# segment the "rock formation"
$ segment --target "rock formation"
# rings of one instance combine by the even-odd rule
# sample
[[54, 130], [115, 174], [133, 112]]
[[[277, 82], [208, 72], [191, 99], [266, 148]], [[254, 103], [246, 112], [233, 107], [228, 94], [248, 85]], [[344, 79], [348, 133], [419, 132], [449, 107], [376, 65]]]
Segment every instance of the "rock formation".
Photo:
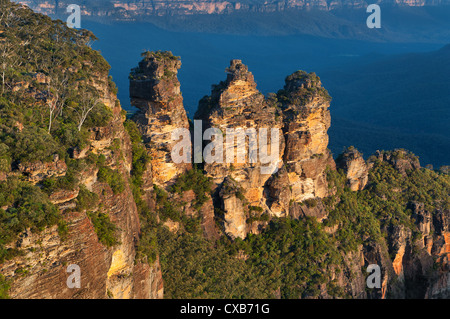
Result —
[[[278, 297], [295, 295], [302, 298], [450, 298], [449, 260], [450, 252], [448, 181], [445, 168], [440, 172], [421, 167], [418, 158], [405, 150], [379, 151], [366, 162], [356, 149], [349, 148], [334, 161], [327, 147], [330, 122], [330, 97], [315, 74], [298, 71], [288, 76], [283, 89], [265, 97], [258, 90], [252, 74], [240, 60], [231, 60], [225, 80], [214, 86], [210, 95], [201, 99], [195, 119], [201, 122], [200, 134], [206, 139], [203, 163], [174, 163], [171, 156], [175, 142], [171, 133], [176, 129], [194, 129], [194, 146], [198, 121], [189, 126], [176, 74], [182, 62], [169, 52], [146, 52], [143, 59], [130, 75], [130, 100], [139, 110], [133, 117], [135, 123], [127, 121], [114, 92], [105, 61], [90, 61], [101, 58], [83, 44], [86, 38], [44, 17], [39, 23], [68, 34], [65, 58], [74, 50], [78, 50], [82, 58], [65, 61], [78, 66], [64, 70], [56, 67], [47, 74], [25, 73], [17, 82], [18, 70], [10, 79], [9, 100], [1, 98], [2, 125], [0, 129], [0, 221], [0, 296], [7, 294], [13, 298], [162, 298], [165, 293], [158, 249], [171, 290], [185, 275], [196, 277], [186, 287], [200, 280], [199, 293], [208, 295], [205, 273], [213, 286], [224, 284], [213, 275], [220, 266], [235, 280], [250, 280], [258, 294]], [[45, 120], [26, 119], [21, 112], [48, 107], [46, 99], [56, 95], [43, 90], [61, 72], [79, 84], [71, 87], [74, 96], [87, 94], [86, 84], [94, 91], [97, 109], [91, 115], [91, 123], [82, 129], [73, 110], [80, 112], [84, 99], [69, 101], [51, 128]], [[18, 145], [22, 133], [33, 139], [30, 128], [46, 136], [43, 154], [26, 154], [30, 144]], [[381, 268], [381, 288], [369, 290], [366, 285], [366, 267], [375, 264]], [[68, 286], [71, 267], [80, 268], [80, 288]], [[9, 3], [8, 9], [24, 19], [32, 18], [32, 11]], [[176, 249], [176, 255], [164, 254], [182, 241], [186, 252]], [[249, 287], [233, 287], [231, 294], [247, 294]], [[27, 37], [29, 32], [16, 32], [14, 36]], [[83, 79], [79, 80], [77, 68], [82, 71]], [[244, 269], [258, 274], [235, 272]], [[183, 274], [185, 266], [194, 267]], [[26, 69], [32, 66], [22, 59]], [[188, 247], [190, 241], [198, 244]]]
[[368, 167], [365, 162], [361, 154], [354, 148], [350, 147], [343, 153], [337, 158], [336, 163], [337, 168], [343, 169], [346, 175], [348, 182], [349, 187], [353, 191], [363, 190], [367, 183], [368, 179]]
[[282, 104], [284, 125], [283, 129], [286, 141], [286, 148], [283, 158], [292, 191], [292, 200], [297, 201], [302, 201], [309, 198], [317, 197], [322, 198], [328, 195], [328, 190], [325, 173], [327, 165], [334, 169], [335, 164], [328, 149], [328, 136], [327, 131], [330, 126], [331, 117], [329, 112], [330, 98], [327, 92], [321, 85], [320, 79], [313, 73], [308, 73], [301, 71], [297, 71], [286, 78], [284, 89], [278, 93], [278, 98]]
[[[259, 217], [264, 209], [267, 209], [264, 196], [264, 185], [274, 171], [281, 168], [281, 161], [284, 148], [284, 140], [281, 129], [282, 125], [282, 120], [276, 105], [268, 100], [258, 91], [252, 74], [241, 60], [232, 60], [227, 70], [227, 79], [218, 85], [214, 86], [210, 96], [204, 97], [200, 102], [195, 118], [202, 121], [203, 130], [211, 128], [219, 129], [223, 136], [217, 136], [223, 143], [223, 157], [211, 163], [205, 162], [204, 169], [218, 187], [223, 189], [218, 194], [221, 199], [225, 222], [225, 232], [231, 236], [244, 238], [252, 227], [245, 223], [250, 214], [249, 207], [257, 207]], [[268, 156], [275, 154], [271, 163], [264, 163], [261, 159], [261, 149], [265, 143]], [[261, 142], [263, 131], [267, 133], [267, 139]], [[278, 137], [278, 143], [272, 145], [272, 138]], [[239, 129], [242, 133], [243, 139], [238, 139]], [[277, 132], [272, 135], [272, 128]], [[229, 129], [234, 129], [235, 135]], [[240, 190], [236, 189], [237, 184]], [[254, 227], [259, 228], [255, 223]], [[272, 164], [272, 169], [268, 166]], [[231, 193], [230, 189], [235, 189]]]
[[[263, 223], [257, 222], [254, 226], [242, 224], [251, 213], [249, 207], [259, 207], [257, 217], [261, 217], [263, 212], [272, 216], [288, 216], [291, 203], [300, 202], [310, 198], [322, 198], [328, 195], [325, 170], [328, 166], [334, 169], [334, 162], [328, 149], [328, 138], [327, 131], [330, 125], [330, 115], [328, 110], [330, 99], [316, 75], [299, 71], [286, 78], [285, 88], [276, 95], [271, 94], [266, 98], [257, 89], [252, 75], [240, 60], [232, 60], [227, 71], [227, 79], [214, 87], [210, 95], [201, 100], [195, 118], [203, 121], [203, 129], [217, 128], [224, 133], [224, 153], [230, 150], [247, 154], [246, 161], [237, 162], [236, 157], [233, 163], [205, 163], [205, 171], [213, 179], [217, 186], [234, 189], [234, 184], [239, 183], [241, 199], [227, 191], [218, 193], [221, 198], [225, 219], [225, 232], [234, 237], [245, 237], [249, 231], [256, 232]], [[226, 134], [227, 128], [253, 130], [259, 133], [263, 129], [279, 129], [277, 168], [267, 173], [261, 173], [261, 162], [251, 163], [249, 155], [251, 150], [250, 139], [241, 145]], [[259, 143], [257, 149], [262, 150]]]
[[183, 100], [180, 89], [180, 84], [176, 76], [181, 64], [180, 60], [169, 52], [155, 52], [146, 54], [137, 68], [133, 69], [130, 75], [130, 92], [131, 104], [139, 109], [133, 118], [142, 134], [150, 156], [154, 183], [161, 186], [166, 186], [173, 182], [175, 177], [190, 168], [191, 164], [175, 164], [172, 160], [170, 154], [176, 141], [172, 141], [172, 130], [185, 128], [189, 130], [189, 124], [183, 104]]

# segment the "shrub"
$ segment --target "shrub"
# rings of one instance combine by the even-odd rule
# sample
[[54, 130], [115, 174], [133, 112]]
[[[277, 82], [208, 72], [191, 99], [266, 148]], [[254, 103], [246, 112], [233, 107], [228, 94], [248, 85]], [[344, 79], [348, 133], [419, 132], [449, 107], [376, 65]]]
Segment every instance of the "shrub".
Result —
[[313, 198], [309, 199], [307, 199], [302, 202], [306, 204], [308, 208], [313, 208], [317, 206], [317, 200]]
[[39, 232], [46, 228], [57, 224], [64, 225], [60, 215], [56, 206], [49, 201], [48, 196], [36, 186], [26, 182], [15, 179], [10, 179], [0, 183], [0, 206], [7, 206], [6, 210], [0, 209], [0, 263], [18, 254], [18, 251], [11, 249], [5, 249], [4, 245], [9, 243], [16, 239], [18, 234], [28, 229], [34, 232]]
[[99, 181], [107, 183], [111, 188], [114, 194], [117, 194], [123, 192], [125, 188], [125, 183], [122, 176], [118, 170], [114, 170], [110, 168], [105, 166], [101, 166], [99, 169], [97, 176]]
[[171, 187], [170, 191], [176, 193], [180, 194], [185, 191], [189, 190], [193, 190], [196, 196], [196, 201], [194, 205], [195, 209], [200, 209], [203, 204], [208, 200], [208, 196], [205, 194], [210, 194], [212, 185], [210, 178], [205, 175], [201, 170], [196, 167], [192, 169], [179, 176], [175, 184]]
[[7, 299], [11, 298], [9, 297], [10, 281], [6, 279], [3, 275], [0, 274], [0, 299]]
[[93, 209], [97, 206], [98, 202], [98, 195], [94, 193], [89, 191], [84, 185], [80, 185], [80, 187], [78, 195], [76, 199], [77, 207], [78, 210], [91, 210]]
[[100, 242], [106, 246], [111, 247], [119, 244], [119, 242], [116, 234], [117, 228], [114, 223], [112, 223], [108, 215], [104, 213], [100, 212], [89, 212], [88, 215], [94, 227], [96, 233]]
[[142, 176], [145, 170], [150, 159], [148, 155], [145, 147], [142, 142], [142, 137], [137, 127], [136, 123], [130, 120], [126, 120], [124, 123], [124, 126], [129, 134], [132, 145], [132, 169], [131, 173], [133, 182], [136, 186], [140, 187], [142, 183]]

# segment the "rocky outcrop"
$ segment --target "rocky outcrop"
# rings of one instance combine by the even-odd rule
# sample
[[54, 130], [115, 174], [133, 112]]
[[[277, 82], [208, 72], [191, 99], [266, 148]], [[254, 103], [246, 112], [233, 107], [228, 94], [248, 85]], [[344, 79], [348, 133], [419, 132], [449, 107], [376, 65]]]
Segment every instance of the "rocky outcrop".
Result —
[[246, 222], [247, 216], [244, 207], [244, 201], [245, 199], [241, 193], [242, 189], [239, 187], [237, 182], [227, 177], [224, 182], [221, 189], [220, 194], [223, 204], [222, 208], [225, 213], [224, 216], [224, 227], [225, 233], [232, 238], [236, 238], [238, 237], [242, 239], [246, 237], [248, 231]]
[[[330, 115], [328, 110], [330, 99], [316, 75], [299, 71], [287, 77], [285, 87], [277, 95], [269, 94], [266, 98], [258, 91], [252, 74], [241, 60], [232, 60], [227, 71], [227, 79], [214, 86], [210, 96], [204, 97], [200, 102], [195, 118], [203, 122], [203, 131], [212, 128], [220, 129], [224, 136], [218, 136], [219, 143], [223, 143], [223, 161], [206, 162], [204, 166], [206, 173], [213, 179], [219, 190], [223, 187], [229, 188], [231, 181], [236, 182], [241, 189], [239, 198], [229, 192], [219, 191], [215, 193], [220, 197], [225, 216], [225, 230], [231, 237], [245, 237], [248, 230], [256, 231], [263, 223], [252, 228], [244, 224], [245, 219], [251, 219], [249, 207], [259, 207], [256, 219], [265, 214], [278, 217], [312, 215], [322, 219], [326, 214], [324, 209], [303, 209], [294, 204], [313, 198], [322, 198], [328, 195], [328, 189], [325, 172], [327, 167], [333, 169], [335, 165], [328, 148], [328, 138], [327, 131], [330, 125]], [[239, 144], [239, 140], [234, 140], [226, 130], [231, 128], [259, 134], [262, 129], [277, 131], [279, 135], [278, 152], [274, 158], [273, 169], [263, 172], [264, 165], [259, 161], [251, 161], [251, 137]], [[228, 152], [238, 154], [230, 161], [227, 157]], [[262, 145], [258, 139], [256, 149], [261, 151]], [[238, 160], [238, 155], [242, 155], [242, 161]]]
[[[180, 89], [180, 84], [177, 78], [177, 72], [181, 65], [180, 59], [169, 52], [157, 52], [147, 52], [137, 68], [133, 69], [130, 74], [130, 92], [131, 104], [139, 109], [132, 118], [142, 135], [150, 160], [142, 178], [143, 182], [141, 190], [144, 194], [144, 198], [150, 209], [157, 211], [157, 205], [154, 200], [153, 189], [154, 184], [167, 189], [177, 180], [180, 175], [191, 169], [192, 154], [190, 136], [183, 151], [187, 151], [184, 163], [176, 163], [172, 157], [173, 146], [180, 141], [172, 138], [172, 133], [177, 129], [184, 129], [189, 133], [190, 126], [183, 104], [183, 100]], [[214, 219], [214, 206], [210, 194], [204, 194], [209, 199], [200, 207], [194, 207], [198, 196], [190, 189], [179, 194], [168, 194], [169, 200], [181, 208], [181, 213], [191, 218], [201, 217], [201, 227], [206, 238], [215, 239], [220, 236], [216, 227]], [[179, 222], [168, 219], [164, 221], [164, 225], [174, 232], [178, 232], [182, 228]]]
[[405, 150], [401, 149], [397, 149], [391, 152], [381, 151], [377, 151], [374, 156], [374, 157], [380, 161], [384, 161], [394, 166], [396, 170], [398, 170], [402, 175], [406, 176], [409, 171], [420, 169], [421, 166], [418, 158], [413, 154]]
[[67, 165], [64, 161], [59, 159], [59, 155], [55, 154], [52, 162], [41, 162], [23, 163], [19, 163], [17, 168], [20, 173], [25, 176], [27, 180], [34, 184], [39, 182], [48, 177], [56, 177], [65, 175], [67, 169]]
[[[203, 131], [213, 128], [220, 130], [215, 138], [224, 147], [221, 156], [211, 161], [205, 160], [204, 170], [213, 180], [218, 189], [225, 188], [235, 183], [239, 184], [241, 191], [241, 198], [224, 190], [217, 193], [221, 200], [225, 215], [225, 232], [231, 236], [245, 238], [247, 231], [246, 221], [249, 216], [248, 206], [253, 206], [267, 209], [264, 191], [264, 186], [272, 173], [282, 167], [282, 156], [284, 149], [284, 141], [281, 129], [282, 125], [282, 120], [276, 105], [266, 98], [258, 91], [252, 74], [241, 60], [232, 60], [227, 70], [227, 79], [218, 85], [214, 86], [210, 96], [205, 97], [200, 101], [198, 110], [195, 115], [195, 119], [202, 121]], [[270, 161], [265, 161], [262, 156], [271, 157]], [[264, 145], [268, 152], [262, 152]], [[227, 183], [223, 182], [228, 176]], [[265, 133], [267, 138], [263, 138]]]
[[150, 156], [153, 179], [153, 183], [164, 187], [172, 183], [177, 176], [189, 169], [192, 165], [185, 163], [176, 164], [172, 161], [171, 152], [177, 141], [172, 141], [172, 132], [176, 129], [189, 129], [189, 124], [183, 104], [183, 100], [180, 89], [180, 84], [177, 78], [177, 72], [181, 65], [179, 58], [174, 56], [169, 52], [154, 52], [145, 54], [144, 58], [130, 74], [130, 92], [131, 104], [139, 109], [133, 117], [142, 135]]
[[334, 168], [335, 164], [327, 147], [329, 139], [327, 131], [330, 126], [331, 119], [329, 111], [330, 98], [327, 92], [322, 86], [319, 78], [313, 73], [298, 71], [286, 78], [284, 89], [278, 93], [278, 98], [281, 102], [284, 123], [283, 130], [286, 142], [286, 146], [283, 158], [289, 180], [289, 185], [292, 191], [292, 200], [298, 202], [315, 197], [322, 198], [328, 195], [328, 190], [325, 171], [327, 167]]
[[359, 153], [354, 147], [350, 147], [336, 159], [336, 164], [337, 168], [343, 169], [346, 175], [349, 187], [352, 191], [356, 191], [364, 189], [368, 181], [368, 172], [369, 170], [361, 153]]

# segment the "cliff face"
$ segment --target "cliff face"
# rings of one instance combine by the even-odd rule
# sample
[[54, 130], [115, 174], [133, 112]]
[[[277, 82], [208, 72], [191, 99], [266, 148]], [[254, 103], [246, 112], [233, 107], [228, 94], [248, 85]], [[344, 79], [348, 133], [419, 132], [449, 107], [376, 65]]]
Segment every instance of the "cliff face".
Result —
[[[132, 117], [142, 135], [143, 141], [151, 161], [143, 177], [143, 185], [144, 197], [152, 210], [160, 210], [158, 217], [164, 218], [167, 208], [154, 202], [153, 184], [168, 191], [180, 177], [192, 169], [192, 153], [190, 136], [186, 136], [187, 140], [183, 150], [178, 153], [186, 158], [180, 163], [175, 163], [172, 154], [175, 145], [180, 141], [180, 135], [173, 138], [172, 134], [175, 130], [184, 129], [190, 134], [190, 125], [183, 104], [177, 73], [181, 65], [181, 61], [170, 52], [150, 52], [144, 54], [144, 57], [137, 68], [133, 69], [130, 74], [130, 94], [131, 104], [139, 109]], [[182, 215], [201, 219], [201, 227], [206, 238], [215, 239], [218, 235], [214, 220], [214, 207], [210, 194], [196, 194], [191, 190], [185, 190], [178, 194], [168, 193], [169, 199], [174, 206], [181, 207]], [[182, 227], [179, 221], [174, 221], [173, 216], [162, 223], [175, 233]], [[194, 207], [199, 196], [205, 196], [203, 203], [198, 207]]]
[[140, 110], [133, 117], [141, 132], [151, 158], [153, 183], [163, 186], [173, 183], [174, 178], [191, 167], [190, 164], [183, 163], [175, 164], [170, 155], [173, 147], [176, 142], [171, 140], [172, 132], [176, 129], [190, 129], [180, 89], [180, 84], [176, 76], [181, 64], [180, 60], [169, 53], [151, 53], [143, 59], [130, 75], [130, 92], [131, 104]]
[[[227, 79], [212, 88], [211, 95], [202, 99], [195, 117], [202, 125], [189, 123], [184, 109], [177, 74], [181, 61], [168, 52], [147, 52], [130, 75], [130, 94], [132, 102], [139, 110], [128, 122], [115, 94], [115, 88], [108, 75], [109, 65], [85, 44], [93, 38], [88, 32], [69, 29], [62, 24], [10, 3], [1, 2], [0, 40], [5, 49], [0, 110], [0, 296], [7, 294], [14, 298], [163, 298], [163, 271], [168, 296], [232, 296], [323, 298], [449, 298], [450, 183], [445, 168], [440, 172], [422, 168], [417, 157], [405, 150], [379, 151], [366, 161], [356, 149], [349, 148], [334, 161], [327, 147], [330, 122], [330, 97], [315, 74], [298, 71], [288, 76], [283, 89], [265, 97], [258, 90], [252, 74], [240, 60], [232, 60], [227, 70]], [[204, 137], [204, 154], [203, 162], [193, 167], [190, 163], [173, 163], [172, 152], [176, 149], [172, 134], [177, 129], [184, 129]], [[366, 282], [368, 265], [381, 266], [381, 288], [368, 290]], [[69, 265], [80, 269], [80, 288], [70, 288]], [[35, 61], [29, 59], [30, 46], [37, 55]], [[192, 145], [189, 137], [185, 151]]]
[[[158, 260], [152, 264], [135, 263], [135, 245], [139, 241], [140, 227], [139, 218], [134, 200], [128, 182], [131, 165], [131, 149], [130, 140], [122, 124], [124, 120], [122, 110], [115, 95], [109, 90], [107, 76], [99, 74], [95, 84], [99, 92], [101, 101], [112, 111], [113, 117], [106, 126], [93, 128], [90, 133], [89, 144], [81, 155], [76, 153], [78, 159], [85, 157], [88, 151], [98, 155], [103, 154], [106, 159], [106, 165], [118, 171], [125, 182], [124, 189], [121, 193], [115, 194], [109, 185], [97, 179], [98, 168], [91, 165], [86, 166], [79, 176], [80, 183], [74, 191], [58, 190], [50, 195], [51, 201], [58, 206], [68, 226], [67, 238], [62, 240], [55, 226], [40, 233], [32, 233], [28, 230], [19, 235], [19, 239], [7, 247], [23, 250], [24, 255], [9, 260], [0, 265], [0, 273], [7, 278], [14, 278], [9, 294], [14, 298], [162, 298], [163, 291], [161, 274]], [[110, 220], [118, 229], [118, 245], [109, 248], [100, 242], [93, 224], [85, 211], [76, 210], [80, 187], [84, 185], [90, 191], [97, 194], [103, 210], [108, 212]], [[32, 182], [36, 183], [49, 176], [66, 175], [67, 165], [57, 164], [58, 170], [49, 165], [31, 164], [19, 166], [19, 171]], [[81, 288], [68, 288], [66, 281], [70, 274], [65, 271], [70, 264], [79, 265], [81, 274]], [[116, 140], [120, 143], [114, 152], [110, 148]]]
[[[86, 31], [77, 31], [13, 3], [2, 1], [0, 10], [3, 15], [0, 25], [2, 40], [9, 39], [5, 45], [11, 59], [1, 61], [9, 66], [8, 72], [3, 68], [3, 89], [1, 95], [2, 120], [6, 121], [0, 130], [2, 155], [1, 202], [0, 278], [10, 283], [9, 296], [13, 298], [161, 298], [164, 291], [158, 258], [146, 263], [136, 256], [142, 231], [137, 207], [130, 186], [133, 152], [130, 137], [124, 126], [125, 116], [115, 93], [115, 85], [108, 76], [109, 66], [99, 53], [85, 45], [93, 35]], [[67, 268], [72, 265], [80, 270], [80, 287], [71, 288], [67, 283], [72, 270]], [[27, 50], [33, 51], [39, 66], [26, 55], [23, 43], [27, 43]], [[10, 72], [20, 74], [19, 79]], [[13, 148], [10, 153], [4, 151]]]
[[[225, 232], [231, 236], [244, 238], [248, 232], [257, 232], [261, 223], [256, 222], [248, 226], [246, 221], [252, 213], [260, 217], [265, 207], [264, 186], [273, 171], [281, 167], [281, 158], [284, 147], [284, 141], [281, 131], [282, 122], [275, 107], [269, 103], [257, 89], [252, 73], [248, 69], [240, 60], [232, 60], [227, 71], [227, 79], [214, 88], [210, 97], [203, 98], [199, 106], [199, 110], [196, 114], [195, 118], [202, 120], [204, 130], [211, 128], [219, 129], [221, 133], [217, 137], [222, 139], [223, 151], [218, 161], [211, 163], [205, 163], [204, 168], [206, 172], [220, 189], [221, 208], [224, 212], [224, 221]], [[270, 163], [261, 163], [261, 151], [264, 143], [267, 147], [267, 155], [274, 155]], [[261, 142], [262, 130], [266, 130], [267, 139]], [[278, 143], [272, 145], [272, 140], [279, 136]], [[259, 207], [253, 213], [250, 207]], [[277, 136], [272, 134], [271, 128], [276, 131]]]

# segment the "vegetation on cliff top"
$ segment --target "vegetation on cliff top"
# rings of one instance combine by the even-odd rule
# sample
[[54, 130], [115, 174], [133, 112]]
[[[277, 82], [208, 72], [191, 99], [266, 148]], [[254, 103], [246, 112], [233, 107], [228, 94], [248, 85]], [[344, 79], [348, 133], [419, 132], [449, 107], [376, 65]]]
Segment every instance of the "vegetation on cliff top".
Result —
[[110, 67], [97, 51], [91, 49], [89, 45], [95, 38], [90, 31], [70, 29], [60, 21], [52, 21], [49, 17], [35, 14], [29, 9], [7, 2], [2, 4], [0, 20], [0, 41], [2, 49], [0, 56], [0, 73], [1, 77], [0, 106], [1, 119], [0, 124], [0, 157], [2, 161], [1, 170], [8, 172], [19, 162], [49, 161], [54, 153], [59, 153], [62, 158], [69, 148], [83, 148], [86, 144], [89, 128], [96, 126], [104, 126], [111, 117], [111, 111], [101, 102], [97, 90], [93, 87], [94, 77], [106, 76]]
[[277, 92], [277, 96], [279, 101], [283, 104], [301, 106], [311, 102], [313, 98], [320, 97], [327, 102], [331, 102], [331, 97], [326, 89], [322, 87], [320, 79], [314, 72], [309, 73], [299, 70], [290, 75], [285, 78], [285, 87]]
[[8, 248], [6, 245], [17, 239], [19, 234], [29, 229], [33, 232], [39, 232], [50, 226], [59, 224], [62, 236], [66, 228], [61, 216], [58, 211], [57, 207], [50, 202], [47, 195], [37, 187], [18, 179], [11, 178], [0, 184], [0, 214], [0, 263], [17, 255], [20, 254], [20, 250], [15, 248]]
[[[19, 254], [20, 250], [13, 248], [5, 248], [21, 233], [29, 229], [34, 233], [56, 224], [62, 239], [67, 232], [67, 226], [49, 196], [60, 190], [77, 190], [79, 182], [78, 177], [86, 166], [95, 164], [89, 157], [77, 159], [70, 155], [84, 149], [88, 144], [90, 136], [90, 129], [107, 125], [112, 120], [112, 111], [104, 104], [96, 85], [103, 85], [113, 91], [112, 81], [107, 77], [109, 65], [97, 51], [91, 49], [89, 44], [97, 38], [89, 31], [70, 29], [61, 20], [54, 21], [44, 15], [33, 13], [29, 8], [4, 0], [0, 4], [0, 191], [0, 262]], [[29, 181], [27, 174], [20, 171], [20, 167], [43, 167], [43, 178], [35, 184]], [[67, 166], [63, 175], [58, 177], [50, 173], [46, 176], [46, 165], [55, 165], [56, 161]], [[112, 229], [110, 225], [102, 215], [94, 216], [94, 225], [99, 231]], [[111, 177], [106, 169], [100, 175], [117, 191], [121, 190], [120, 181]], [[78, 208], [87, 209], [89, 198], [81, 198], [86, 192], [81, 188]], [[110, 237], [105, 237], [107, 243], [113, 243]]]

